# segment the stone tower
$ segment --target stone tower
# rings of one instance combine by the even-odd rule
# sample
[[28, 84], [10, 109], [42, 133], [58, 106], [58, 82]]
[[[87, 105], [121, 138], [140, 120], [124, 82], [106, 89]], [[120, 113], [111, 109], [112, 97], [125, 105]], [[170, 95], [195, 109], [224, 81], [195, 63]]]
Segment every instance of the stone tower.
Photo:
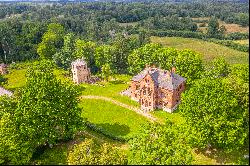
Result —
[[73, 82], [77, 84], [84, 82], [88, 82], [90, 78], [90, 70], [91, 69], [87, 68], [87, 64], [84, 60], [80, 59], [75, 60], [77, 61], [72, 62], [72, 70], [73, 78]]

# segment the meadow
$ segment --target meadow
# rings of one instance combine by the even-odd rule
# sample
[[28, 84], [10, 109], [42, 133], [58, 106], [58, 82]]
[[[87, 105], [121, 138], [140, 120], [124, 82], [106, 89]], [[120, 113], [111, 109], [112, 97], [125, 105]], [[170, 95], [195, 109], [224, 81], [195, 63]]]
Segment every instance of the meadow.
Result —
[[189, 38], [173, 37], [157, 37], [153, 36], [152, 38], [151, 36], [151, 42], [161, 44], [166, 47], [172, 47], [180, 50], [185, 49], [190, 49], [195, 51], [201, 54], [203, 59], [205, 63], [209, 63], [212, 60], [217, 57], [221, 57], [225, 58], [226, 61], [231, 64], [248, 64], [249, 58], [249, 57], [248, 53], [239, 51], [217, 44], [210, 42], [205, 41], [198, 39]]

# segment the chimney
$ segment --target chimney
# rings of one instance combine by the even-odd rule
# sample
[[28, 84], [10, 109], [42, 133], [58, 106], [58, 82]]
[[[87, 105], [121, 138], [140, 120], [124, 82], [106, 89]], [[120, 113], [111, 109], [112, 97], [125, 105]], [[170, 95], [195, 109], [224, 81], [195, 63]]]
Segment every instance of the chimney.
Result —
[[175, 73], [176, 72], [176, 68], [174, 67], [172, 67], [171, 70], [172, 73]]

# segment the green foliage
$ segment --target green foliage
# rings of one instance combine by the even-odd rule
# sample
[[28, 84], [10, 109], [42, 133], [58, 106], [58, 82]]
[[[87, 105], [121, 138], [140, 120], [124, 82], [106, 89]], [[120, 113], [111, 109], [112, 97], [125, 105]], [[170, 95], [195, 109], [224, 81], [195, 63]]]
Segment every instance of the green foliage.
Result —
[[20, 124], [20, 131], [25, 135], [29, 136], [37, 145], [41, 145], [45, 143], [54, 144], [58, 140], [67, 138], [71, 138], [82, 121], [79, 115], [79, 110], [80, 110], [77, 106], [77, 97], [79, 94], [75, 90], [73, 86], [56, 79], [54, 75], [53, 75], [51, 62], [47, 61], [43, 61], [30, 68], [27, 72], [27, 81], [26, 86], [23, 90], [19, 105], [16, 111], [16, 115], [21, 117], [17, 120]]
[[204, 74], [205, 77], [216, 78], [222, 77], [226, 77], [229, 73], [229, 64], [224, 60], [226, 59], [219, 57], [221, 58], [216, 58], [213, 60], [211, 66], [210, 64], [208, 70], [207, 68]]
[[248, 134], [245, 129], [248, 126], [245, 126], [245, 114], [243, 109], [239, 107], [235, 93], [228, 88], [222, 81], [221, 79], [213, 79], [210, 78], [206, 79], [201, 79], [195, 82], [195, 84], [187, 91], [182, 95], [182, 103], [179, 108], [181, 114], [185, 117], [186, 123], [189, 127], [190, 137], [189, 136], [190, 143], [197, 147], [204, 148], [209, 144], [217, 148], [221, 148], [229, 151], [232, 150], [238, 149], [243, 146]]
[[69, 152], [68, 157], [68, 164], [72, 165], [122, 165], [126, 164], [127, 160], [125, 154], [121, 152], [118, 148], [106, 143], [102, 144], [100, 148], [98, 145], [92, 140], [94, 139], [85, 139], [85, 141], [84, 141], [78, 145], [75, 145], [75, 146], [72, 151]]
[[77, 98], [79, 94], [72, 85], [66, 83], [56, 79], [56, 78], [53, 74], [52, 63], [48, 61], [42, 61], [34, 64], [27, 72], [27, 81], [26, 86], [22, 89], [21, 94], [17, 96], [17, 100], [13, 99], [1, 102], [1, 107], [3, 107], [1, 114], [1, 129], [0, 133], [2, 141], [0, 153], [2, 163], [15, 164], [23, 164], [28, 163], [33, 153], [37, 147], [47, 144], [54, 144], [58, 141], [72, 138], [78, 129], [81, 129], [82, 125], [82, 119], [80, 115], [80, 111]]
[[42, 38], [42, 42], [38, 44], [37, 52], [41, 58], [44, 58], [51, 59], [53, 55], [57, 52], [57, 49], [60, 49], [62, 45], [64, 33], [64, 29], [62, 25], [54, 23], [52, 23], [48, 25], [48, 29], [46, 33], [45, 32]]
[[76, 58], [84, 58], [86, 61], [88, 65], [91, 69], [91, 72], [96, 72], [95, 58], [94, 57], [96, 47], [96, 43], [89, 41], [87, 42], [80, 39], [77, 39], [75, 42], [75, 49], [73, 53], [73, 56]]
[[113, 63], [114, 60], [113, 59], [115, 55], [114, 56], [115, 51], [115, 47], [110, 45], [102, 45], [98, 47], [97, 47], [95, 51], [95, 59], [96, 65], [99, 69], [100, 68], [104, 65], [107, 64], [109, 64], [112, 69], [114, 68]]
[[110, 76], [111, 76], [112, 72], [109, 64], [104, 64], [101, 69], [103, 77], [106, 81], [108, 81]]
[[201, 76], [204, 70], [203, 64], [202, 62], [201, 55], [191, 50], [186, 49], [181, 51], [180, 51], [175, 59], [176, 73], [177, 73], [186, 78], [187, 78], [187, 82], [191, 82], [196, 79], [199, 79]]
[[130, 147], [129, 164], [152, 165], [182, 165], [182, 164], [186, 165], [191, 164], [193, 158], [191, 153], [191, 149], [186, 141], [186, 134], [184, 129], [179, 126], [174, 125], [171, 121], [166, 121], [166, 123], [163, 127], [158, 124], [152, 124], [144, 127], [144, 129], [140, 132], [142, 133], [129, 141]]
[[53, 55], [53, 59], [58, 66], [64, 68], [64, 69], [68, 69], [69, 68], [71, 63], [74, 59], [73, 55], [74, 47], [73, 42], [74, 44], [74, 35], [71, 33], [69, 33], [64, 36], [64, 44], [61, 50], [55, 54]]
[[146, 45], [138, 49], [136, 49], [130, 54], [128, 58], [129, 68], [130, 73], [134, 74], [139, 72], [145, 68], [145, 65], [155, 65], [159, 66], [163, 69], [168, 70], [170, 70], [173, 65], [177, 68], [176, 72], [182, 76], [188, 79], [188, 82], [191, 82], [192, 80], [200, 78], [201, 75], [204, 69], [203, 68], [201, 57], [198, 53], [194, 52], [195, 51], [187, 50], [177, 51], [176, 49], [172, 48], [163, 48], [161, 45], [157, 44], [146, 44]]
[[153, 64], [154, 61], [158, 62], [157, 59], [154, 59], [153, 54], [158, 50], [162, 50], [162, 46], [158, 44], [146, 44], [146, 45], [137, 49], [133, 50], [133, 51], [128, 57], [129, 71], [131, 74], [135, 74], [139, 72], [144, 68], [145, 68], [146, 64]]
[[26, 142], [24, 137], [22, 137], [20, 132], [17, 127], [16, 122], [16, 117], [14, 116], [15, 110], [17, 106], [17, 102], [13, 99], [8, 97], [1, 97], [0, 100], [0, 164], [24, 164], [28, 162], [31, 157], [34, 150], [32, 146], [27, 142]]

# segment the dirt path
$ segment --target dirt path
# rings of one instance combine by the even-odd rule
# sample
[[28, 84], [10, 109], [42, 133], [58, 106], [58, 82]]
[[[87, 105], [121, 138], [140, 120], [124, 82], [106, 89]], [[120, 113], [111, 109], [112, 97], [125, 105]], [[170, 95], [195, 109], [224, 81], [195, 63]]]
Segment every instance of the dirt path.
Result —
[[129, 109], [136, 112], [137, 113], [149, 119], [150, 121], [155, 122], [157, 121], [157, 118], [148, 113], [144, 112], [138, 108], [122, 103], [111, 98], [100, 96], [92, 96], [88, 95], [90, 96], [80, 96], [80, 99], [96, 99], [108, 101], [113, 103], [114, 104], [118, 105], [124, 108]]

